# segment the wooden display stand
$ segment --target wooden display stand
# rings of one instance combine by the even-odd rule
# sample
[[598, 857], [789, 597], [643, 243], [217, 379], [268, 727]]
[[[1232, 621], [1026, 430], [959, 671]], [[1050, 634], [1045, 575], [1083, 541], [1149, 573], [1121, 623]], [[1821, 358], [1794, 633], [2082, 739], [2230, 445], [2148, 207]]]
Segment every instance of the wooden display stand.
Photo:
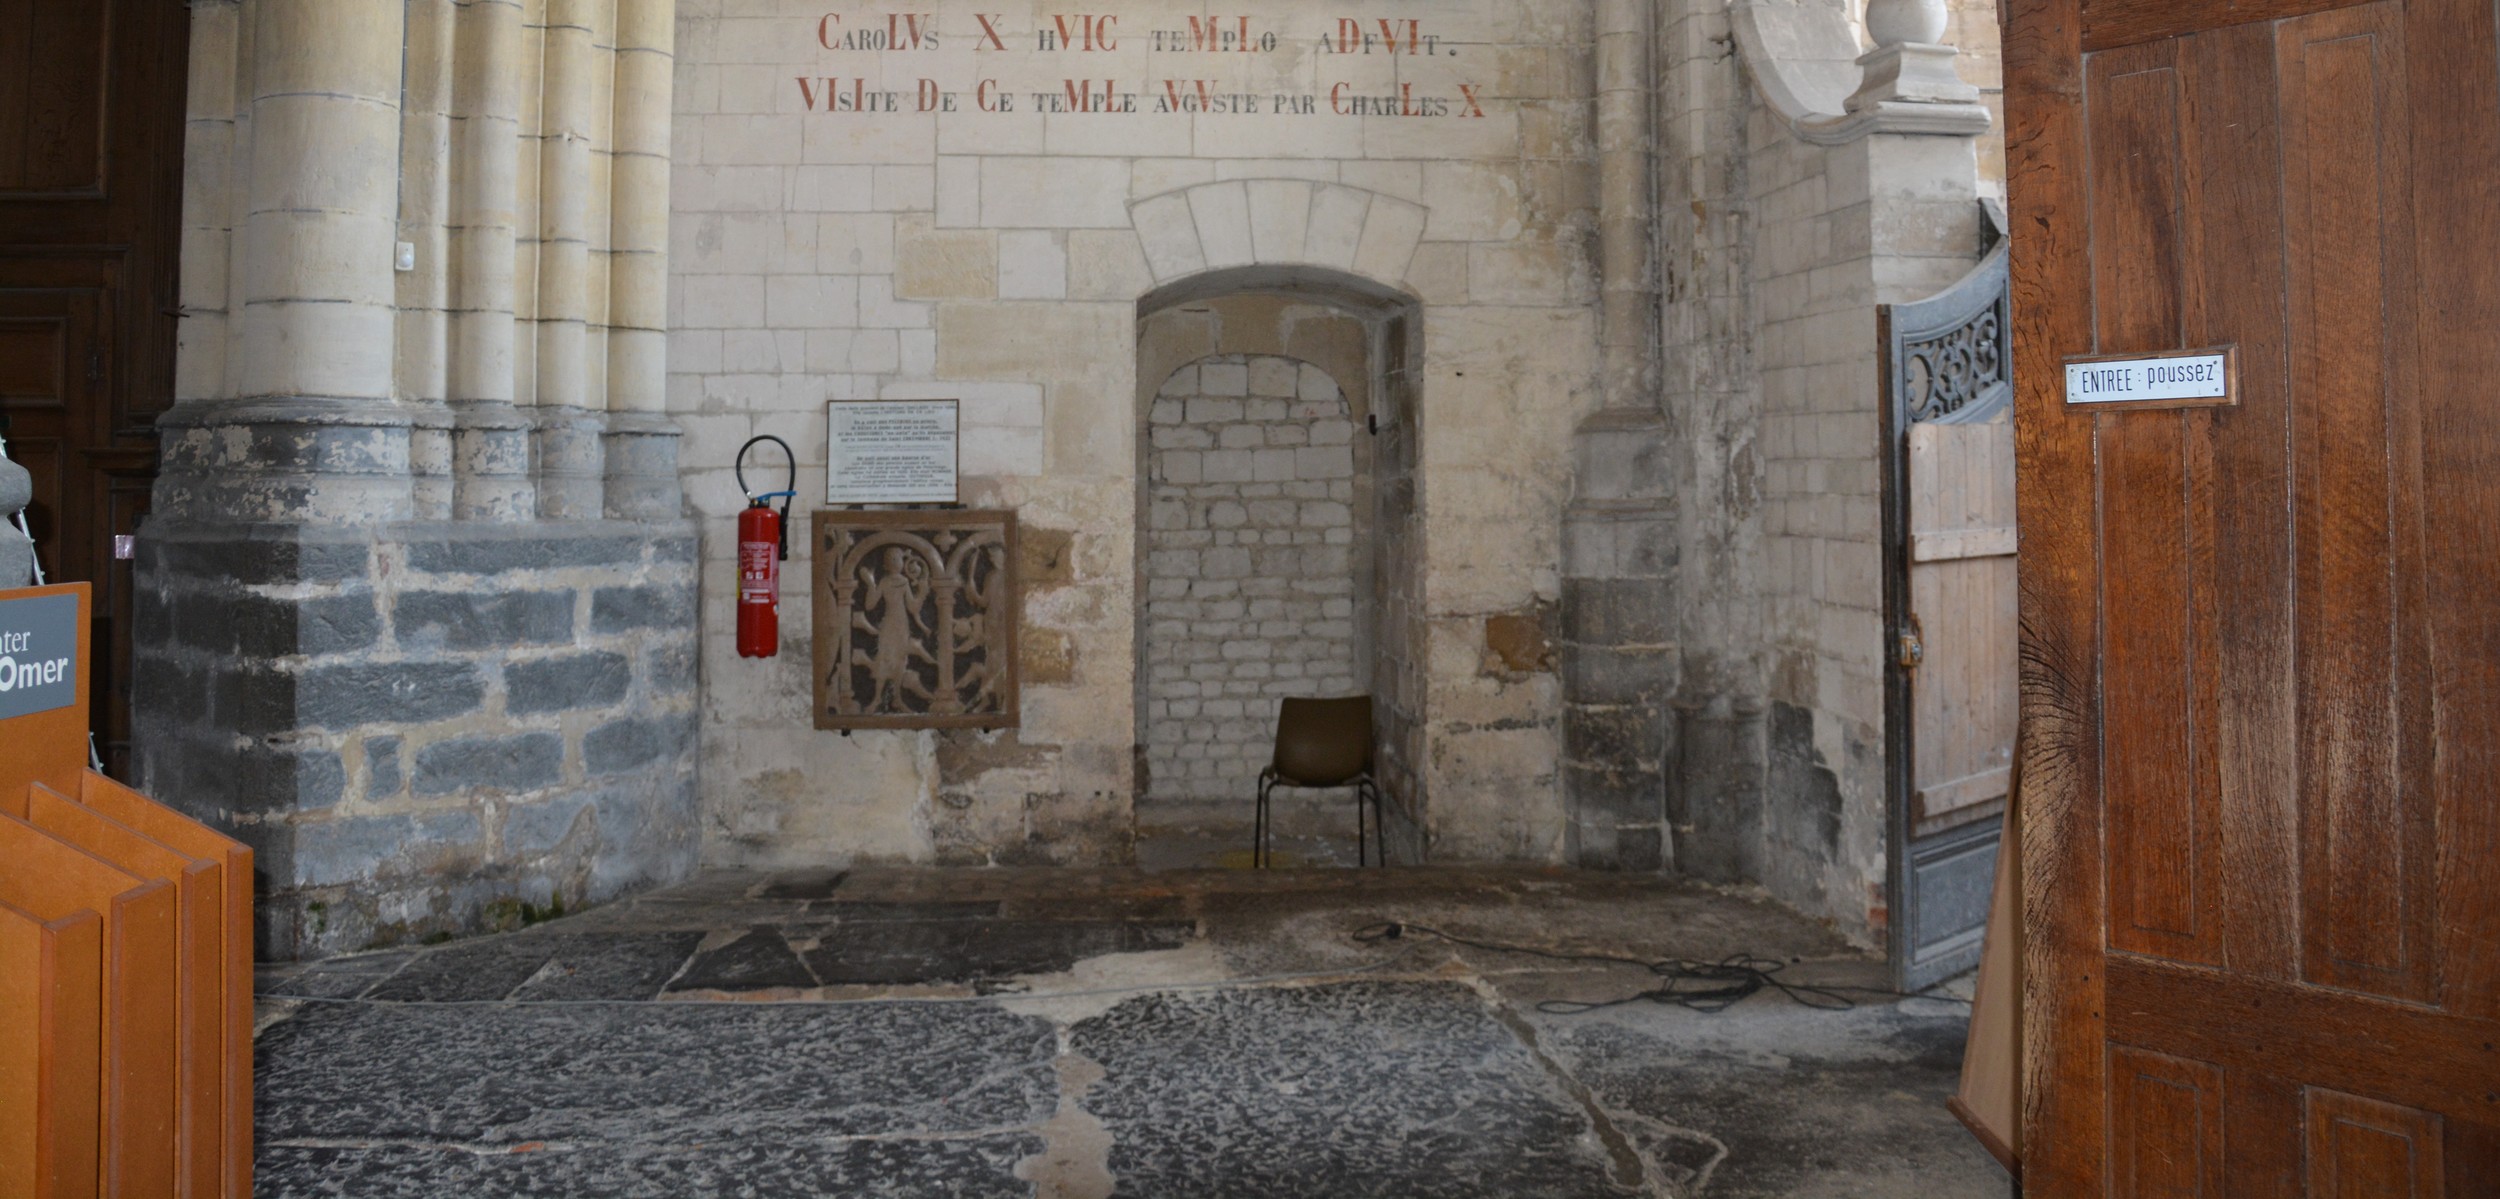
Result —
[[252, 868], [249, 849], [87, 768], [88, 588], [72, 586], [0, 592], [0, 1194], [87, 1199], [96, 1195], [242, 1199], [251, 1193]]
[[1980, 967], [1958, 1093], [1947, 1106], [2019, 1183], [2021, 1176], [2021, 982], [2020, 853], [2019, 794], [2009, 795]]

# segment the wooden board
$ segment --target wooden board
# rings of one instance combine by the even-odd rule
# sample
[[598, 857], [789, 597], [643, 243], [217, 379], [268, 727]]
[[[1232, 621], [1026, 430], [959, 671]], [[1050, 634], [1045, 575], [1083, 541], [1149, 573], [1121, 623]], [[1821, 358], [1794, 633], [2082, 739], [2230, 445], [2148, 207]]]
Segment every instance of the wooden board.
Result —
[[[2000, 852], [1958, 1090], [1949, 1108], [2016, 1179], [2021, 1177], [2021, 1103], [2019, 1070], [2021, 1051], [2020, 988], [2021, 975], [2019, 854]], [[2019, 821], [2019, 799], [2008, 804], [2002, 845], [2013, 846]]]
[[51, 1199], [91, 1199], [98, 1194], [99, 1166], [103, 922], [94, 912], [82, 909], [48, 921], [6, 903], [0, 905], [0, 991], [0, 1194]]
[[231, 1199], [249, 1199], [252, 1193], [253, 1141], [253, 1045], [254, 977], [253, 854], [249, 848], [109, 778], [90, 771], [82, 774], [79, 801], [112, 819], [189, 857], [217, 863], [221, 914], [220, 988], [223, 1025], [218, 1059], [223, 1095], [225, 1194]]
[[2014, 438], [2010, 418], [1979, 424], [1914, 423], [1908, 431], [1907, 503], [1912, 549], [1909, 579], [1910, 618], [1921, 648], [1910, 678], [1912, 730], [1911, 823], [1914, 835], [1925, 835], [2000, 812], [2008, 789], [2018, 704]]
[[0, 902], [50, 923], [86, 910], [103, 916], [103, 951], [98, 1004], [101, 1010], [101, 1170], [105, 1195], [162, 1196], [176, 1194], [177, 1096], [179, 1049], [175, 973], [166, 966], [177, 959], [177, 897], [173, 882], [140, 879], [23, 821], [0, 814]]
[[171, 879], [176, 889], [177, 954], [170, 965], [176, 981], [176, 1012], [180, 1058], [177, 1082], [177, 1194], [190, 1199], [206, 1199], [224, 1193], [225, 1101], [221, 1058], [225, 1033], [223, 863], [187, 856], [38, 783], [29, 797], [28, 823], [141, 879]]

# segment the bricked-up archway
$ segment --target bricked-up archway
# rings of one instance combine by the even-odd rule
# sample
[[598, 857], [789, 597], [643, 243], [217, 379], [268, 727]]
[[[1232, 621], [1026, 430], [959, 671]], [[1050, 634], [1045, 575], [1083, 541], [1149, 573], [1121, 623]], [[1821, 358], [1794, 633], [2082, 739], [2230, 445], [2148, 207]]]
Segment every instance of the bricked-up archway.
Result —
[[1279, 699], [1288, 696], [1329, 697], [1367, 693], [1371, 672], [1369, 581], [1370, 505], [1357, 503], [1357, 479], [1369, 480], [1370, 438], [1359, 438], [1346, 394], [1326, 370], [1279, 355], [1216, 355], [1179, 368], [1160, 387], [1148, 414], [1146, 458], [1140, 721], [1147, 798], [1207, 802], [1238, 798], [1269, 759]]
[[[1416, 482], [1420, 443], [1413, 383], [1418, 315], [1412, 300], [1356, 277], [1305, 267], [1255, 267], [1187, 278], [1142, 302], [1139, 328], [1137, 744], [1141, 833], [1188, 823], [1248, 827], [1257, 774], [1272, 750], [1276, 703], [1281, 697], [1368, 694], [1375, 699], [1379, 775], [1388, 793], [1387, 832], [1393, 858], [1421, 861], [1428, 822], [1419, 766], [1425, 729], [1427, 633], [1421, 594], [1422, 532]], [[1280, 813], [1280, 830], [1343, 832], [1352, 855], [1351, 805], [1339, 794], [1292, 795]]]

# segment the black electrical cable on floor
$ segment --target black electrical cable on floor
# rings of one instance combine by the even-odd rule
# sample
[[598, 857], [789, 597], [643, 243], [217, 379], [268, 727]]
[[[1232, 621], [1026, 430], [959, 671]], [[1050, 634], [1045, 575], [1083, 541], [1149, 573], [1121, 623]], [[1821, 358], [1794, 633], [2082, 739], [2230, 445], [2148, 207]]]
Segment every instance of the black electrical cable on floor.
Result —
[[1721, 1012], [1765, 990], [1776, 990], [1802, 1006], [1829, 1011], [1847, 1011], [1857, 1006], [1848, 993], [1937, 999], [1968, 1004], [1951, 996], [1918, 996], [1877, 988], [1791, 983], [1776, 976], [1788, 964], [1739, 952], [1715, 963], [1675, 958], [1650, 959], [1598, 952], [1564, 951], [1470, 938], [1425, 925], [1383, 921], [1358, 930], [1351, 936], [1359, 944], [1372, 945], [1400, 939], [1410, 933], [1430, 936], [1459, 946], [1565, 962], [1617, 964], [1642, 968], [1664, 981], [1663, 985], [1617, 999], [1600, 1001], [1546, 1000], [1535, 1005], [1543, 1014], [1576, 1015], [1642, 1002], [1669, 1004], [1704, 1013]]

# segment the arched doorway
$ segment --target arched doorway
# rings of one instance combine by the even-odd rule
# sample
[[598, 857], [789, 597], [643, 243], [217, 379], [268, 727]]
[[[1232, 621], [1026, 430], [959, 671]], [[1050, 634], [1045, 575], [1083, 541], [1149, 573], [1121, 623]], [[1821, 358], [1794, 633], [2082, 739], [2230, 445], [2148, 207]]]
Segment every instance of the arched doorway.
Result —
[[[1424, 647], [1417, 573], [1421, 534], [1415, 484], [1418, 436], [1409, 365], [1415, 334], [1412, 302], [1355, 280], [1260, 270], [1254, 278], [1201, 277], [1140, 305], [1138, 443], [1137, 803], [1140, 856], [1148, 864], [1205, 864], [1245, 853], [1257, 776], [1271, 754], [1278, 701], [1287, 696], [1372, 695], [1392, 857], [1421, 860], [1424, 802], [1413, 765], [1422, 727]], [[1353, 860], [1353, 807], [1346, 794], [1280, 794], [1276, 824], [1287, 859]]]

